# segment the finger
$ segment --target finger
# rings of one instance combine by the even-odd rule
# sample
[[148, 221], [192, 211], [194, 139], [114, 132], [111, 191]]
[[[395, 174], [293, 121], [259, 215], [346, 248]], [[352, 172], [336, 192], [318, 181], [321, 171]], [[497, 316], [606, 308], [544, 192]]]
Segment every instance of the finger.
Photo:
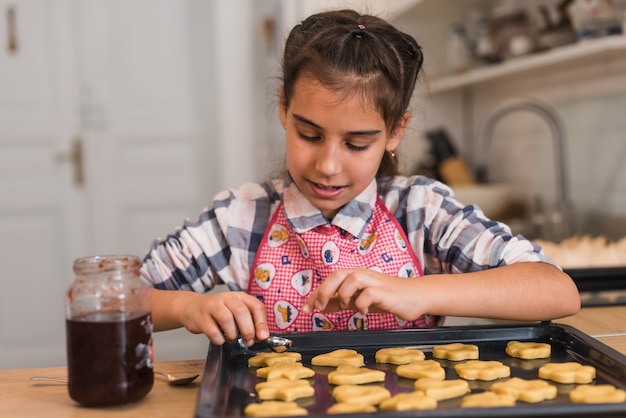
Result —
[[305, 302], [300, 311], [304, 314], [308, 314], [312, 313], [316, 309], [323, 312], [335, 312], [340, 310], [339, 303], [339, 299], [336, 291], [333, 296], [325, 300], [320, 299], [320, 295], [317, 290], [312, 292]]
[[343, 281], [345, 276], [343, 271], [336, 271], [327, 276], [324, 280], [312, 293], [307, 300], [305, 304], [310, 311], [316, 309], [324, 311], [331, 298], [335, 297], [339, 288]]
[[304, 303], [301, 309], [302, 314], [308, 314], [312, 313], [315, 309], [319, 309], [321, 310], [323, 309], [323, 305], [318, 301], [318, 293], [316, 288], [309, 296]]
[[224, 333], [219, 325], [211, 318], [207, 318], [203, 327], [203, 332], [207, 337], [211, 343], [211, 344], [216, 345], [223, 345], [226, 341], [226, 337], [225, 339]]
[[214, 313], [213, 318], [221, 330], [224, 337], [226, 341], [236, 341], [239, 337], [239, 328], [235, 317], [236, 313], [234, 311], [232, 302], [229, 299], [222, 308], [218, 312]]
[[319, 311], [321, 311], [327, 313], [332, 312], [336, 312], [342, 309], [340, 306], [340, 302], [338, 297], [336, 296], [331, 297], [328, 302], [324, 308]]
[[[233, 316], [235, 327], [235, 339], [241, 338], [248, 347], [254, 343], [255, 329], [255, 325], [252, 314], [249, 307], [245, 299], [238, 299], [231, 302], [228, 306]], [[227, 335], [231, 335], [227, 333]]]
[[256, 341], [266, 340], [269, 336], [269, 330], [267, 322], [266, 306], [256, 298], [250, 298], [247, 303], [249, 311], [251, 315], [252, 327], [250, 334], [247, 334], [245, 339], [246, 345], [252, 345]]
[[366, 315], [370, 310], [374, 302], [373, 293], [372, 288], [367, 288], [362, 290], [361, 290], [356, 293], [353, 299], [353, 304], [354, 310], [357, 310], [360, 314]]
[[337, 291], [335, 296], [338, 298], [341, 309], [354, 309], [354, 303], [363, 289], [367, 288], [367, 284], [362, 282], [361, 277], [357, 271], [347, 271], [345, 274], [342, 282]]

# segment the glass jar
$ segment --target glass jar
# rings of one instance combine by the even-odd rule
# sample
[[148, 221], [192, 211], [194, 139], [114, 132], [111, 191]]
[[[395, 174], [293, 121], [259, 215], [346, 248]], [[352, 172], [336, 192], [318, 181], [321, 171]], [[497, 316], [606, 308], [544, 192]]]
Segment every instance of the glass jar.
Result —
[[68, 376], [68, 390], [71, 398], [84, 406], [103, 406], [138, 401], [150, 392], [154, 380], [153, 369], [152, 326], [150, 304], [150, 287], [140, 277], [139, 271], [141, 263], [139, 257], [126, 255], [106, 255], [80, 258], [73, 262], [75, 279], [66, 294], [66, 333]]

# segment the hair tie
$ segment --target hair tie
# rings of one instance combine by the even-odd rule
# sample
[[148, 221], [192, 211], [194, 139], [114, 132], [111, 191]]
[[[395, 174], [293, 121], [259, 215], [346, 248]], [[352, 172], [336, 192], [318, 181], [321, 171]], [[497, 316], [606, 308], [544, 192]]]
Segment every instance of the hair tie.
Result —
[[365, 25], [361, 24], [357, 24], [357, 29], [352, 30], [352, 34], [355, 38], [360, 39], [364, 38], [366, 35], [365, 29]]

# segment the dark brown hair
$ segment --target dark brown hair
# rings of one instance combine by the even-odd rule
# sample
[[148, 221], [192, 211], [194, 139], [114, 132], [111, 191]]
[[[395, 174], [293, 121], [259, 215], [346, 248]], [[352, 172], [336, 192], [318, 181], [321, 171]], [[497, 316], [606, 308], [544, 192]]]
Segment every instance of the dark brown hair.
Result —
[[[339, 10], [314, 14], [293, 28], [286, 41], [282, 63], [283, 105], [288, 108], [293, 94], [294, 86], [299, 77], [305, 74], [314, 78], [326, 87], [345, 93], [346, 97], [358, 95], [371, 104], [380, 112], [390, 134], [397, 127], [408, 108], [423, 60], [421, 49], [413, 37], [400, 31], [383, 19], [370, 15], [362, 15], [352, 10]], [[377, 176], [395, 175], [397, 171], [397, 160], [385, 153]]]

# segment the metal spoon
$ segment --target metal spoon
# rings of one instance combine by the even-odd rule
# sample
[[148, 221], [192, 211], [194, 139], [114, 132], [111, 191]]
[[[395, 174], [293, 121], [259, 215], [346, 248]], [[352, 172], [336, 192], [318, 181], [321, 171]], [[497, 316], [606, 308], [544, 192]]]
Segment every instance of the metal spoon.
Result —
[[266, 339], [267, 346], [273, 351], [279, 353], [285, 352], [292, 347], [292, 340], [288, 339], [289, 338], [275, 336], [271, 336]]
[[[269, 336], [265, 341], [268, 347], [274, 352], [281, 353], [286, 351], [292, 347], [292, 341], [287, 338], [275, 336]], [[238, 338], [236, 342], [242, 349], [246, 349], [247, 347], [242, 338]]]
[[[170, 384], [179, 386], [188, 384], [195, 380], [199, 376], [198, 374], [190, 376], [180, 377], [176, 377], [168, 373], [160, 371], [154, 370], [154, 373], [160, 374], [166, 377]], [[30, 379], [34, 381], [50, 381], [68, 384], [68, 379], [64, 378], [51, 377], [45, 376], [32, 376]]]
[[186, 385], [194, 381], [199, 375], [199, 374], [182, 377], [176, 377], [166, 372], [154, 370], [154, 374], [155, 373], [165, 376], [170, 384], [179, 386]]

